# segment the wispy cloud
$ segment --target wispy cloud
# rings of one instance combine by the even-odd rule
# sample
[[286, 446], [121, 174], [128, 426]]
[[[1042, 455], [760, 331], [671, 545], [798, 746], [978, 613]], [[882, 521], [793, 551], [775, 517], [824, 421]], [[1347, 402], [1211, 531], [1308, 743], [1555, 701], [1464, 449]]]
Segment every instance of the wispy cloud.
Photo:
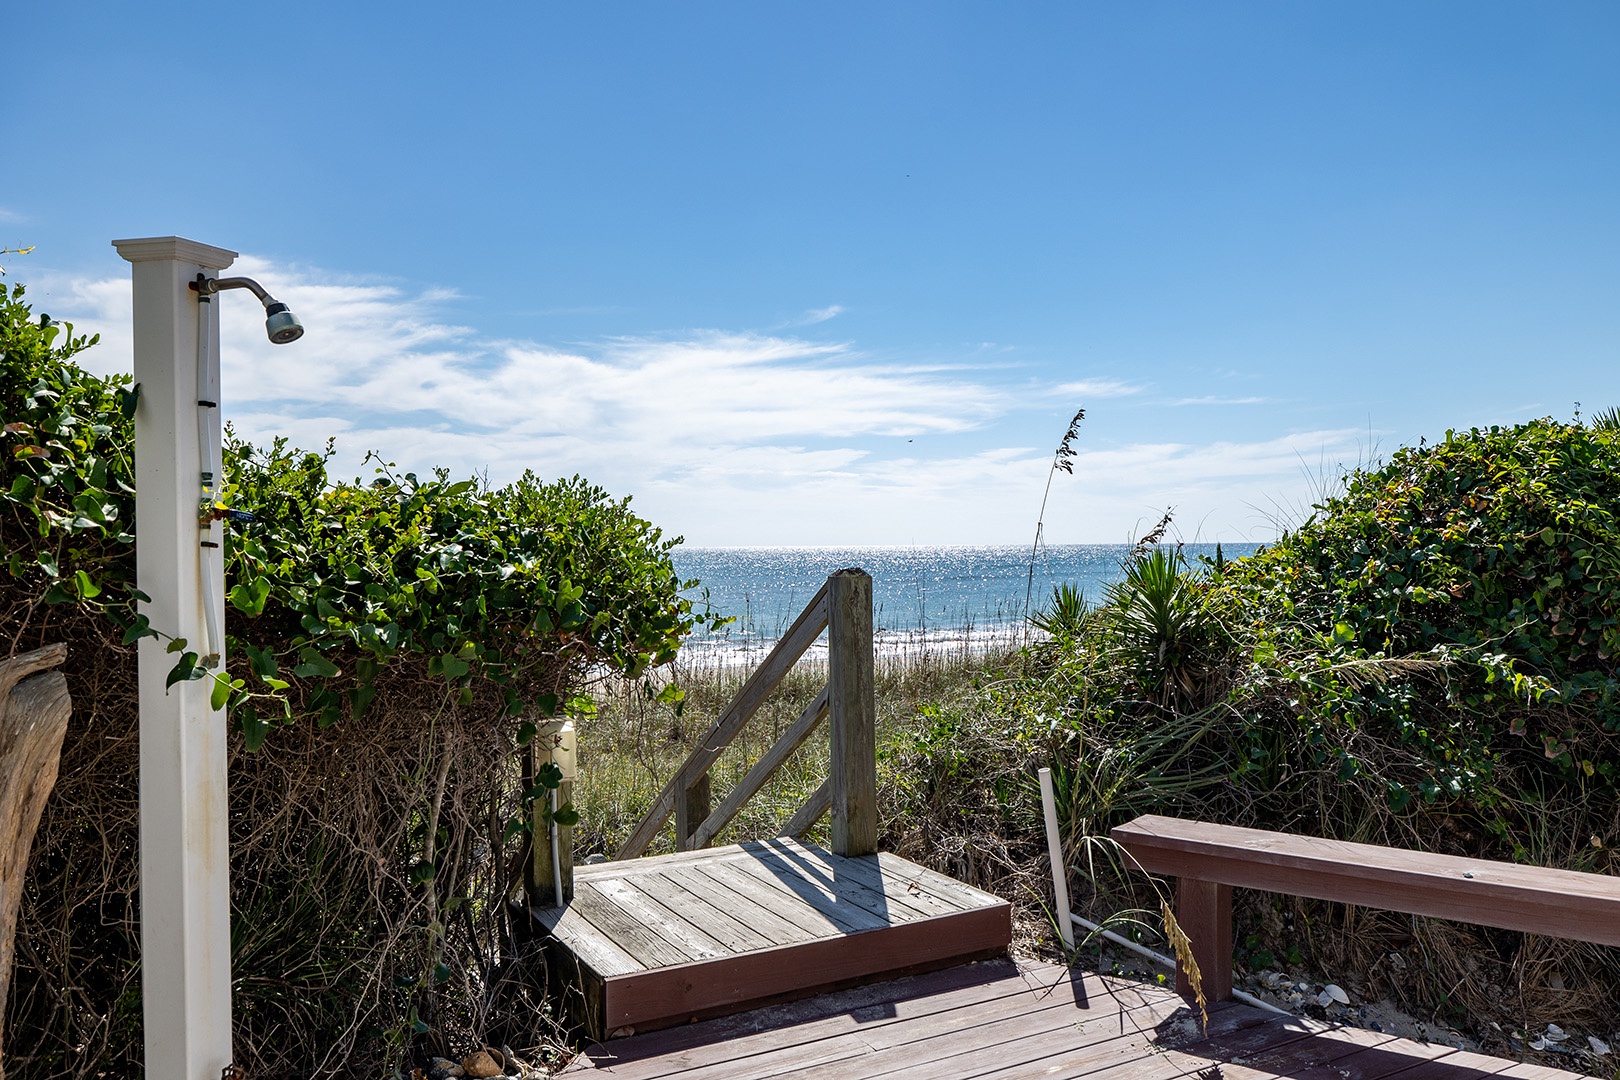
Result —
[[829, 321], [843, 313], [845, 309], [842, 305], [834, 304], [823, 308], [809, 310], [797, 318], [785, 324], [786, 327], [799, 327], [813, 325]]
[[[308, 333], [293, 346], [273, 347], [264, 338], [262, 310], [247, 296], [228, 295], [221, 304], [225, 411], [242, 435], [260, 442], [280, 434], [313, 449], [338, 436], [337, 469], [354, 476], [367, 449], [418, 472], [437, 466], [505, 481], [529, 467], [545, 477], [581, 473], [617, 492], [630, 492], [651, 519], [705, 543], [998, 542], [1019, 538], [1030, 526], [1050, 462], [1046, 440], [1005, 419], [1059, 395], [1086, 403], [1141, 393], [1138, 384], [1101, 376], [1051, 386], [997, 368], [880, 360], [850, 343], [811, 341], [791, 333], [709, 330], [653, 338], [625, 337], [569, 346], [493, 338], [451, 317], [459, 298], [453, 290], [413, 292], [399, 286], [243, 258], [233, 270], [257, 277], [300, 315]], [[1299, 486], [1300, 459], [1338, 453], [1354, 433], [1310, 432], [1251, 441], [1198, 445], [1159, 441], [1109, 447], [1083, 445], [1073, 473], [1055, 489], [1046, 532], [1053, 541], [1122, 539], [1131, 523], [1174, 502], [1186, 523], [1229, 537], [1268, 527], [1250, 507], [1275, 504], [1278, 487]], [[103, 334], [104, 345], [84, 359], [98, 368], [129, 370], [130, 310], [127, 278], [49, 281], [49, 309]]]
[[1268, 403], [1270, 399], [1258, 396], [1234, 397], [1203, 396], [1199, 397], [1185, 397], [1168, 401], [1169, 405], [1178, 407], [1183, 406], [1236, 406], [1262, 404]]
[[1055, 394], [1088, 399], [1112, 398], [1129, 396], [1142, 392], [1140, 386], [1113, 379], [1094, 379], [1066, 382], [1053, 387], [1051, 392]]

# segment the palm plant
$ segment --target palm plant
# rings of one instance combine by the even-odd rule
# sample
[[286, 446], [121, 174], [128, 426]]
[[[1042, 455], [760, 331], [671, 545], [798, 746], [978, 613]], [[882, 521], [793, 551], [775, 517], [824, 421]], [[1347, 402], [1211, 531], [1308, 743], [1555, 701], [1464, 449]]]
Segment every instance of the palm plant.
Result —
[[1128, 560], [1123, 580], [1108, 588], [1110, 622], [1118, 641], [1118, 656], [1136, 672], [1140, 689], [1165, 706], [1200, 702], [1206, 695], [1211, 660], [1222, 633], [1220, 623], [1207, 604], [1201, 580], [1189, 570], [1180, 552], [1156, 547]]
[[1613, 432], [1620, 432], [1620, 407], [1612, 407], [1595, 413], [1589, 419], [1589, 427], [1595, 430]]
[[1063, 583], [1053, 588], [1052, 597], [1047, 605], [1030, 616], [1029, 622], [1054, 642], [1071, 642], [1078, 639], [1086, 627], [1088, 611], [1083, 592], [1070, 583]]

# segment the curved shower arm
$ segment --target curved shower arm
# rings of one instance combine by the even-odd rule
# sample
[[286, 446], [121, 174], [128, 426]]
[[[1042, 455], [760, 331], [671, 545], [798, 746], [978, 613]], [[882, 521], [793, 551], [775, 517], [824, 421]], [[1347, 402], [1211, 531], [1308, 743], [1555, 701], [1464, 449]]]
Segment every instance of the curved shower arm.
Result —
[[191, 288], [200, 294], [213, 295], [223, 290], [242, 288], [252, 291], [262, 304], [267, 306], [275, 301], [263, 287], [253, 279], [246, 277], [210, 278], [203, 274], [199, 273], [195, 282], [191, 283]]

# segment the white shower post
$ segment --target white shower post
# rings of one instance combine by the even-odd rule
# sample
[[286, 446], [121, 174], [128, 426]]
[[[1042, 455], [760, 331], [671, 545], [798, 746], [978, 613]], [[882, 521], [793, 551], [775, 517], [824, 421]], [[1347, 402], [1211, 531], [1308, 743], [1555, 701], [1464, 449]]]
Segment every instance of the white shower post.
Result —
[[[226, 725], [224, 712], [210, 707], [211, 679], [181, 682], [165, 690], [165, 679], [178, 657], [165, 651], [169, 640], [149, 637], [139, 641], [140, 895], [145, 1075], [176, 1080], [217, 1080], [232, 1062]], [[197, 294], [189, 288], [198, 273], [214, 274], [232, 264], [237, 253], [172, 236], [113, 241], [120, 255], [133, 264], [134, 379], [140, 389], [135, 414], [136, 534], [137, 586], [151, 598], [140, 608], [154, 630], [188, 641], [187, 650], [201, 653], [205, 630], [199, 545], [208, 538], [200, 519], [201, 488], [198, 423], [213, 424], [208, 445], [218, 445], [219, 409], [198, 407], [198, 333], [212, 334], [210, 383], [218, 385], [217, 320], [200, 320]], [[223, 580], [214, 581], [217, 626], [224, 626]], [[209, 560], [220, 578], [222, 560]]]

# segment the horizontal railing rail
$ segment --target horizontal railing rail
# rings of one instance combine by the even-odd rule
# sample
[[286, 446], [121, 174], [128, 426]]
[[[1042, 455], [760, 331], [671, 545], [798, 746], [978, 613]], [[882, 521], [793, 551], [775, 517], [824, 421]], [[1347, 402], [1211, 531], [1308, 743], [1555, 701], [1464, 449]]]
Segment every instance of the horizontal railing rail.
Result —
[[[1176, 919], [1188, 937], [1208, 1001], [1226, 1000], [1232, 992], [1231, 888], [1250, 888], [1608, 945], [1620, 945], [1620, 879], [1610, 876], [1316, 838], [1148, 814], [1113, 829], [1111, 835], [1145, 872], [1177, 877]], [[1178, 965], [1178, 991], [1190, 993], [1190, 981]]]

